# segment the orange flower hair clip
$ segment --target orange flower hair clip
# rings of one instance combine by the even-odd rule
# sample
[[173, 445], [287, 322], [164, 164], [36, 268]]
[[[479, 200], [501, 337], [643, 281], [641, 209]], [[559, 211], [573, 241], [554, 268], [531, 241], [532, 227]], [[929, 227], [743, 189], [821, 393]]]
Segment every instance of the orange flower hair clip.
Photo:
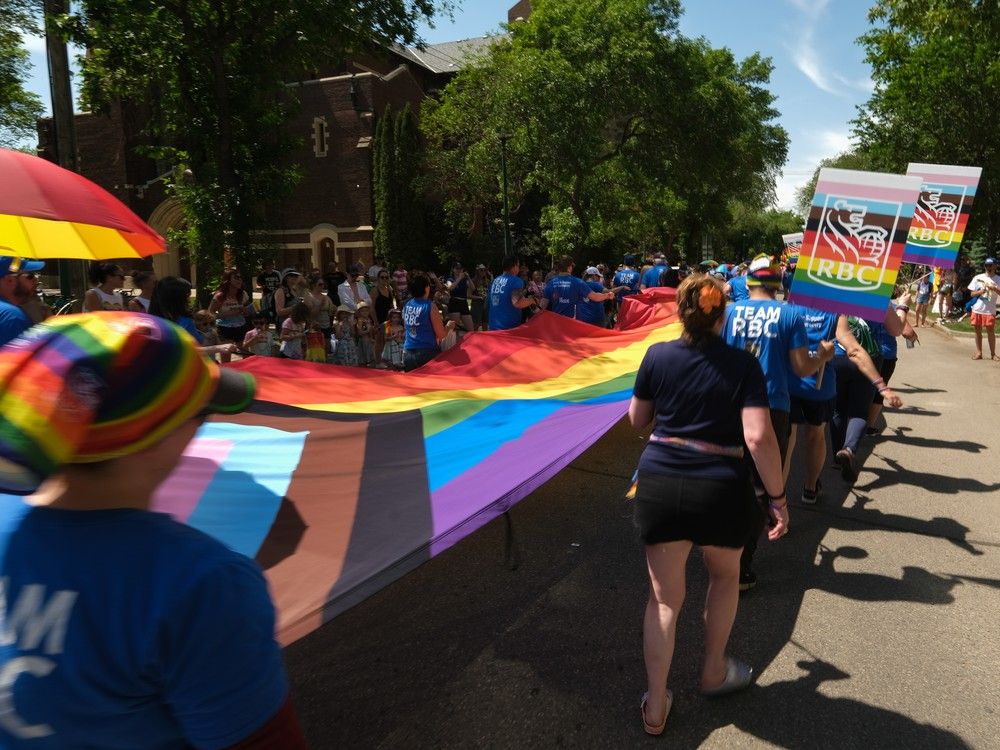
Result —
[[715, 309], [721, 306], [722, 302], [722, 295], [721, 291], [717, 285], [713, 283], [705, 283], [700, 289], [698, 305], [706, 315], [710, 314]]

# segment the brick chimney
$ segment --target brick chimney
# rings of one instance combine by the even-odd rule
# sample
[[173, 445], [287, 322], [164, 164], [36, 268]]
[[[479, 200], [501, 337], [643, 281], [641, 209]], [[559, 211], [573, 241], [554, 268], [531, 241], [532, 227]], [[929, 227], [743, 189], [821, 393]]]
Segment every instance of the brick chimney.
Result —
[[531, 5], [530, 0], [519, 0], [508, 12], [508, 23], [514, 23], [515, 21], [527, 19], [531, 12]]

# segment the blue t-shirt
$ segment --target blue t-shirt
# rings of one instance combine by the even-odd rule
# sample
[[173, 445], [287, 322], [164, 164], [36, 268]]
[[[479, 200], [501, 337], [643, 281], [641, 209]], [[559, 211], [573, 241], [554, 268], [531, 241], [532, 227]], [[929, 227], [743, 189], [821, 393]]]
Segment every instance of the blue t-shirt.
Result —
[[494, 279], [490, 288], [489, 311], [489, 330], [505, 330], [513, 328], [521, 324], [522, 320], [522, 311], [513, 305], [512, 297], [513, 291], [525, 288], [523, 280], [517, 276], [505, 272]]
[[[585, 300], [578, 305], [577, 312], [577, 319], [594, 325], [603, 326], [605, 319], [605, 311], [604, 302]], [[585, 284], [592, 290], [596, 292], [603, 293], [607, 291], [601, 283], [588, 280]]]
[[[897, 338], [889, 333], [883, 321], [868, 321], [869, 327], [874, 335], [880, 346], [882, 356], [884, 360], [890, 361], [898, 359], [898, 345]], [[895, 312], [896, 307], [893, 303], [892, 308]]]
[[192, 318], [188, 316], [181, 316], [174, 322], [179, 326], [189, 333], [196, 341], [200, 345], [204, 343], [204, 338], [201, 332], [197, 330]]
[[33, 324], [21, 308], [4, 300], [0, 300], [0, 346], [3, 346], [19, 336]]
[[27, 506], [20, 497], [0, 496], [0, 590], [5, 638], [0, 644], [0, 668], [11, 684], [8, 707], [0, 724], [0, 747], [37, 749], [86, 747], [171, 749], [189, 747], [224, 748], [246, 738], [266, 723], [283, 705], [289, 693], [280, 650], [274, 638], [275, 615], [264, 578], [256, 563], [232, 551], [218, 541], [163, 514], [134, 509], [79, 511]]
[[[813, 401], [826, 401], [836, 396], [836, 370], [828, 363], [823, 370], [824, 374], [820, 389], [816, 388], [817, 374], [800, 378], [792, 372], [790, 364], [788, 375], [789, 390], [792, 397]], [[835, 341], [838, 318], [837, 314], [797, 305], [789, 305], [802, 319], [806, 330], [810, 351], [817, 351], [820, 341]]]
[[638, 270], [631, 268], [624, 268], [616, 272], [614, 276], [612, 286], [616, 287], [621, 286], [629, 286], [628, 292], [622, 291], [616, 294], [619, 303], [626, 294], [635, 294], [639, 292], [640, 279], [640, 275]]
[[789, 358], [788, 353], [792, 350], [808, 346], [808, 339], [802, 318], [790, 307], [775, 300], [748, 300], [727, 306], [723, 337], [729, 345], [749, 352], [758, 358], [765, 375], [771, 408], [778, 411], [790, 411], [790, 404], [788, 382]]
[[577, 317], [577, 309], [580, 304], [588, 299], [591, 289], [583, 280], [569, 274], [560, 274], [551, 278], [546, 284], [544, 290], [544, 297], [549, 300], [549, 310], [563, 316], [573, 318]]
[[[637, 373], [633, 394], [638, 399], [654, 402], [654, 436], [675, 437], [705, 441], [727, 447], [743, 447], [744, 441], [741, 412], [744, 407], [769, 407], [763, 372], [753, 356], [727, 346], [721, 339], [714, 337], [699, 348], [681, 339], [653, 345], [648, 349]], [[650, 442], [638, 462], [641, 470], [669, 474], [688, 473], [701, 478], [738, 479], [747, 477], [747, 463], [741, 459], [702, 453], [680, 446]]]
[[730, 295], [733, 302], [740, 302], [749, 299], [749, 293], [747, 285], [747, 280], [746, 276], [735, 276], [728, 281], [730, 289]]
[[402, 310], [402, 315], [405, 334], [403, 351], [424, 350], [435, 350], [439, 348], [431, 320], [431, 307], [434, 303], [429, 299], [412, 298], [407, 301]]
[[661, 274], [669, 267], [665, 264], [658, 264], [647, 270], [642, 277], [641, 285], [646, 288], [657, 287], [661, 286], [660, 281]]

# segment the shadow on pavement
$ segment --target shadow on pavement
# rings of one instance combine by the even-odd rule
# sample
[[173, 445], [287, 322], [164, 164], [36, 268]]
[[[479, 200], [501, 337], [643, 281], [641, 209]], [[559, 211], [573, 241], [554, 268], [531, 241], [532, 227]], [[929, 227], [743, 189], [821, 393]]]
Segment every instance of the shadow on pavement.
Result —
[[[642, 551], [630, 522], [631, 507], [620, 498], [643, 445], [622, 422], [572, 466], [512, 510], [522, 564], [513, 572], [504, 565], [504, 526], [501, 518], [285, 650], [295, 701], [313, 748], [361, 747], [620, 748], [668, 741], [671, 747], [697, 748], [715, 731], [730, 726], [779, 747], [966, 747], [957, 735], [884, 708], [819, 692], [823, 684], [853, 679], [830, 659], [807, 653], [799, 678], [760, 686], [722, 700], [708, 702], [697, 692], [702, 646], [701, 610], [707, 583], [699, 553], [692, 554], [688, 566], [688, 596], [679, 621], [671, 684], [676, 696], [666, 735], [658, 740], [644, 736], [639, 719], [639, 698], [645, 688], [640, 626], [648, 587]], [[904, 566], [899, 577], [841, 570], [869, 553], [855, 546], [830, 549], [821, 544], [851, 492], [835, 473], [824, 477], [824, 497], [818, 513], [792, 507], [792, 532], [778, 543], [761, 543], [755, 566], [761, 583], [742, 598], [729, 650], [762, 672], [789, 645], [806, 591], [815, 589], [859, 602], [900, 601], [948, 606], [962, 577], [937, 575], [917, 566]], [[928, 478], [897, 467], [875, 480]], [[802, 487], [794, 470], [788, 487]], [[875, 517], [862, 507], [852, 513]]]
[[913, 428], [903, 426], [890, 428], [892, 430], [873, 437], [876, 443], [887, 442], [892, 442], [913, 447], [935, 449], [959, 450], [977, 454], [988, 449], [986, 445], [970, 441], [955, 441], [941, 440], [905, 434], [911, 432]]
[[1000, 488], [1000, 482], [988, 484], [966, 477], [955, 477], [933, 472], [919, 472], [907, 469], [897, 461], [883, 456], [878, 457], [891, 468], [867, 468], [868, 472], [875, 474], [876, 479], [866, 484], [857, 486], [857, 490], [866, 491], [902, 484], [919, 487], [932, 492], [946, 494], [957, 494], [961, 492], [984, 493], [994, 492]]

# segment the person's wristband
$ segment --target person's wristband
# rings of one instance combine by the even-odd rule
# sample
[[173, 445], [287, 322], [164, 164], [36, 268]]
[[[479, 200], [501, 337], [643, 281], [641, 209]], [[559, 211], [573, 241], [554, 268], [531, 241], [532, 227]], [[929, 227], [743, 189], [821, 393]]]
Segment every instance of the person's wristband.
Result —
[[901, 305], [897, 305], [896, 308], [897, 311], [909, 312], [909, 306]]
[[891, 390], [889, 386], [886, 385], [878, 389], [878, 392], [880, 395], [886, 392]]
[[872, 382], [872, 385], [878, 389], [885, 387], [884, 379], [880, 377]]
[[788, 503], [787, 499], [782, 494], [781, 498], [776, 498], [778, 499], [785, 498], [784, 499], [783, 502], [778, 503], [773, 500], [775, 499], [769, 499], [769, 507], [773, 509], [778, 510], [786, 508]]

